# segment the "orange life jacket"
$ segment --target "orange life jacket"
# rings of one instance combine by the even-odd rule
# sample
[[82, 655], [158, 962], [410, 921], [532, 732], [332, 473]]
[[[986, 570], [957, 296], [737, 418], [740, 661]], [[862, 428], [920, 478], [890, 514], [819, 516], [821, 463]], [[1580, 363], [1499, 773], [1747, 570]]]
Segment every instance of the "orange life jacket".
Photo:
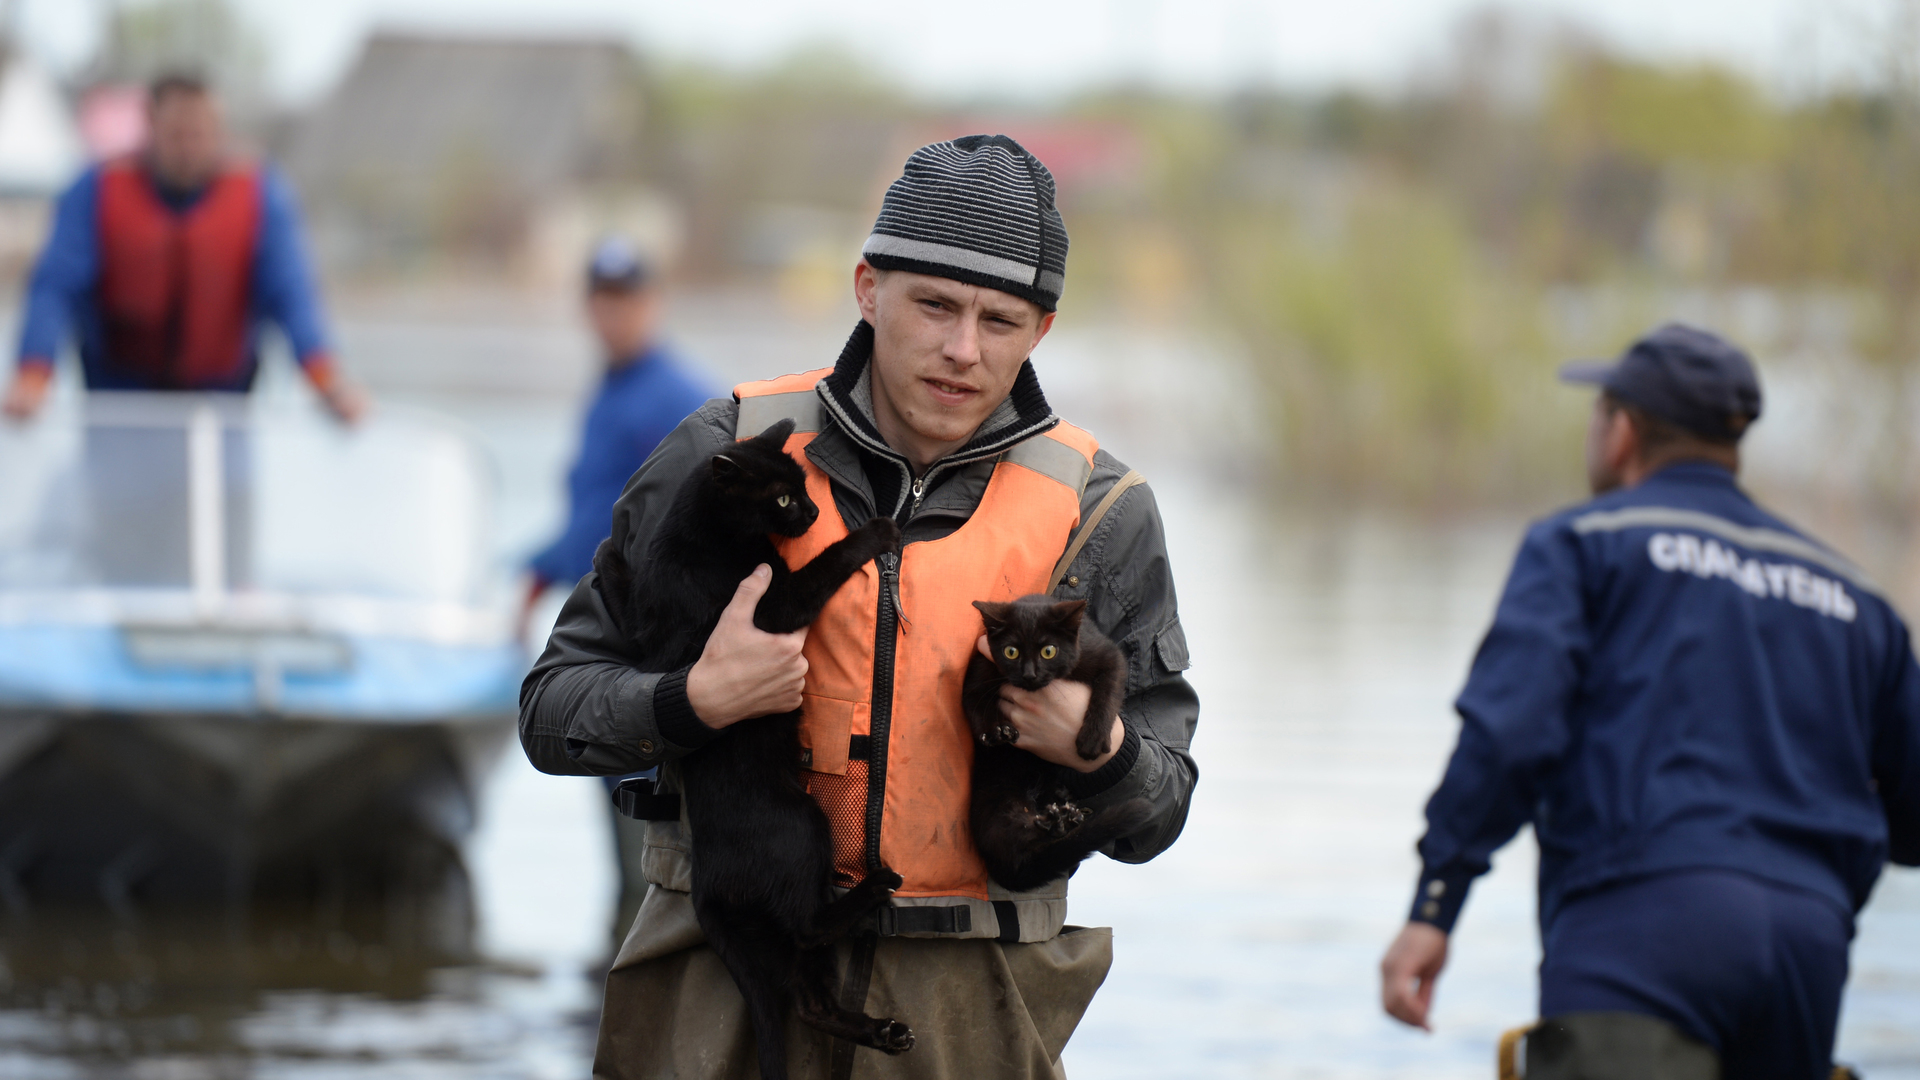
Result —
[[[809, 631], [804, 651], [808, 663], [801, 740], [808, 756], [806, 781], [835, 828], [836, 876], [846, 885], [884, 862], [905, 879], [895, 904], [917, 898], [966, 898], [982, 905], [1011, 896], [992, 884], [971, 838], [968, 815], [974, 742], [960, 706], [963, 677], [983, 626], [972, 600], [1005, 601], [1043, 590], [1080, 519], [1081, 497], [1098, 443], [1081, 429], [1063, 423], [1004, 452], [973, 515], [957, 531], [941, 539], [909, 543], [895, 565], [890, 556], [868, 564], [836, 593]], [[813, 387], [831, 368], [738, 386], [740, 437], [750, 437], [784, 416], [797, 420], [785, 449], [806, 469], [809, 495], [823, 511], [808, 533], [779, 543], [788, 566], [799, 567], [850, 531], [836, 511], [828, 477], [804, 452], [823, 426], [824, 411]], [[849, 747], [861, 735], [870, 756], [850, 758]], [[1048, 936], [1055, 930], [1029, 926], [1025, 941]], [[875, 715], [876, 688], [890, 705]], [[946, 932], [968, 932], [965, 915]]]
[[223, 171], [189, 209], [179, 214], [164, 204], [137, 163], [130, 159], [111, 163], [101, 170], [97, 221], [101, 260], [97, 297], [105, 338], [106, 363], [120, 374], [136, 377], [158, 389], [188, 389], [228, 384], [248, 361], [252, 276], [263, 209], [258, 171], [241, 166]]

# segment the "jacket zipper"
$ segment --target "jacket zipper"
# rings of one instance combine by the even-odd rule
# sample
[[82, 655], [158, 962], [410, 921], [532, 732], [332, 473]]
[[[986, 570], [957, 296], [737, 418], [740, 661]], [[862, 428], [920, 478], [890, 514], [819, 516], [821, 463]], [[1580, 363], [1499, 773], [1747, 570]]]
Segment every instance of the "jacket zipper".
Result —
[[900, 557], [892, 552], [878, 556], [882, 580], [877, 605], [877, 619], [870, 720], [869, 772], [865, 820], [866, 846], [865, 861], [869, 874], [881, 868], [880, 837], [884, 806], [884, 794], [899, 613], [897, 604]]
[[910, 519], [918, 510], [924, 494], [926, 481], [929, 473], [915, 479], [911, 486], [911, 494], [912, 502], [908, 515]]

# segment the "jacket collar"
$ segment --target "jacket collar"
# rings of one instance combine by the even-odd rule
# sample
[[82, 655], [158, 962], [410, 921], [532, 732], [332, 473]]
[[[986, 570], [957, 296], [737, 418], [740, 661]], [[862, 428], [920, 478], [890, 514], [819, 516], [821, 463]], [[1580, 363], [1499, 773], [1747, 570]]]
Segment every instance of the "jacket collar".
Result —
[[[897, 464], [903, 475], [899, 497], [890, 515], [896, 517], [909, 496], [913, 478], [910, 461], [886, 444], [874, 423], [869, 369], [874, 341], [874, 328], [863, 319], [850, 335], [831, 374], [817, 383], [816, 391], [829, 415], [854, 443], [870, 453]], [[996, 456], [1013, 446], [1053, 428], [1061, 421], [1049, 407], [1030, 360], [1024, 362], [1007, 399], [997, 406], [970, 441], [931, 465], [920, 479], [925, 482], [951, 469]]]
[[1738, 483], [1736, 475], [1724, 466], [1712, 461], [1693, 459], [1677, 461], [1664, 466], [1647, 478], [1642, 483], [1656, 481], [1706, 484], [1737, 489]]

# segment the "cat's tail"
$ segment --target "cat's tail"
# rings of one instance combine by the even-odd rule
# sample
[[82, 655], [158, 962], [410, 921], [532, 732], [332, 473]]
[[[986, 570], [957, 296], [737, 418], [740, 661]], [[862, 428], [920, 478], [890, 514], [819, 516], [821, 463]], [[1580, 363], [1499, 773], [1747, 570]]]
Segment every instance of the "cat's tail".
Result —
[[1138, 831], [1152, 819], [1153, 805], [1145, 799], [1134, 799], [1099, 811], [1070, 833], [1034, 851], [1011, 876], [1017, 880], [1002, 880], [1001, 884], [1016, 891], [1030, 890], [1072, 873], [1086, 857], [1111, 843]]

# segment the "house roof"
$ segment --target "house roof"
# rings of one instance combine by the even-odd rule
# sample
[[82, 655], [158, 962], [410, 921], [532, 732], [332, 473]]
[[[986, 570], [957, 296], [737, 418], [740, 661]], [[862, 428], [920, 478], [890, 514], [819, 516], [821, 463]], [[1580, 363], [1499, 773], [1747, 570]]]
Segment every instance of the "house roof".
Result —
[[481, 169], [527, 196], [622, 167], [639, 130], [639, 98], [632, 79], [632, 54], [614, 40], [453, 37], [387, 31], [371, 36], [350, 73], [324, 103], [297, 125], [288, 144], [285, 163], [310, 196], [322, 199], [348, 185], [365, 197], [369, 183], [384, 187], [387, 195], [428, 194], [449, 170]]

